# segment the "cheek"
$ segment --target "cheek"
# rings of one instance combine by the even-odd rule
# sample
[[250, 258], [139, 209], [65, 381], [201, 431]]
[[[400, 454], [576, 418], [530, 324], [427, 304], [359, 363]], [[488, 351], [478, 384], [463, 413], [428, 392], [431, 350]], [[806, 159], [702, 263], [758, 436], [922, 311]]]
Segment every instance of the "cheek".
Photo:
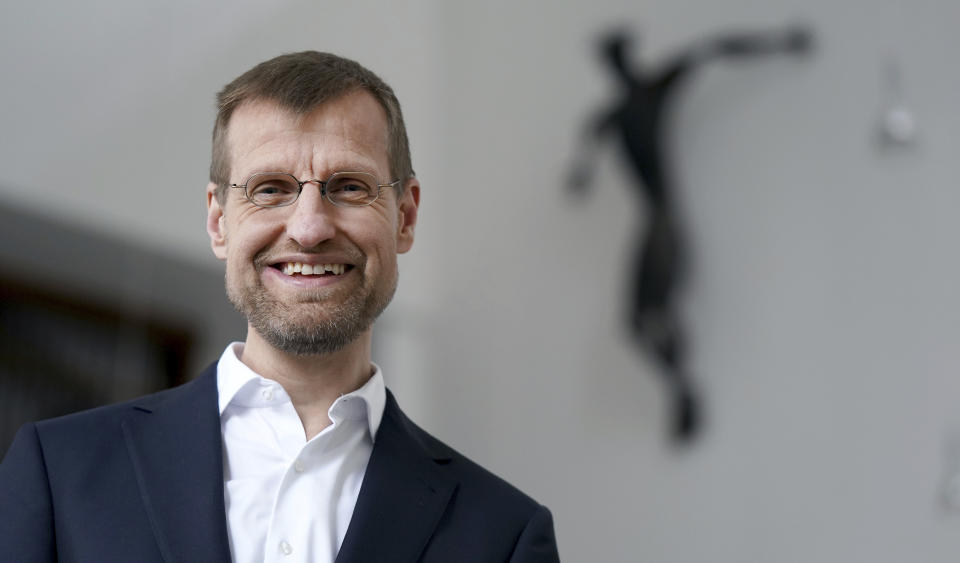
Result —
[[266, 247], [275, 235], [276, 228], [267, 223], [251, 218], [241, 224], [232, 224], [228, 225], [226, 240], [226, 253], [229, 267], [241, 268], [250, 262], [255, 255]]
[[[371, 249], [377, 249], [381, 252], [388, 250], [395, 250], [397, 238], [397, 224], [395, 216], [386, 210], [378, 210], [376, 214], [362, 215], [344, 215], [338, 223], [338, 230], [345, 234], [359, 246]], [[364, 208], [357, 211], [366, 211]]]
[[397, 237], [392, 225], [386, 223], [379, 225], [377, 229], [368, 233], [365, 239], [364, 246], [370, 249], [369, 252], [377, 255], [378, 259], [386, 265], [387, 264], [396, 261], [397, 247]]

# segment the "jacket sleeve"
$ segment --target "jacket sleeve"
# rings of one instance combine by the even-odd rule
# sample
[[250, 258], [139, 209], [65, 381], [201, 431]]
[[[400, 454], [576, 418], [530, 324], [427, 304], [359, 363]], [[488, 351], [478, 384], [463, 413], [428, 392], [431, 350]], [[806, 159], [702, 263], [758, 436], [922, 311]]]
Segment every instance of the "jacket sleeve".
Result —
[[559, 558], [551, 513], [546, 507], [540, 506], [528, 522], [520, 536], [510, 559], [510, 563], [559, 563]]
[[56, 562], [56, 552], [51, 497], [46, 468], [35, 424], [27, 424], [20, 429], [0, 466], [0, 560], [28, 563]]

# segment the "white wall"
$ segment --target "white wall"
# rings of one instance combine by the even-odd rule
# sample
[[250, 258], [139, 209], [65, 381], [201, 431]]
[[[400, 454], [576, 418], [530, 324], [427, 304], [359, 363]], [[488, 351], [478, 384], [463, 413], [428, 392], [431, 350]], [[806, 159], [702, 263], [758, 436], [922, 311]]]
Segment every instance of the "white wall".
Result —
[[[384, 3], [283, 2], [272, 8], [179, 2], [147, 8], [112, 2], [64, 16], [65, 6], [17, 6], [0, 27], [0, 64], [6, 80], [0, 98], [0, 188], [4, 197], [211, 264], [202, 229], [202, 198], [214, 91], [240, 71], [276, 53], [305, 48], [329, 49], [359, 59], [394, 84], [405, 108], [424, 196], [417, 245], [402, 264], [402, 287], [378, 334], [378, 357], [402, 403], [422, 424], [552, 508], [565, 561], [891, 561], [953, 561], [960, 550], [960, 514], [940, 505], [947, 439], [960, 433], [960, 385], [956, 373], [960, 272], [951, 243], [960, 239], [958, 176], [960, 76], [953, 71], [960, 9], [930, 0], [899, 4], [863, 0], [751, 2], [464, 2], [418, 1]], [[628, 177], [611, 145], [601, 161], [592, 197], [578, 203], [563, 196], [563, 181], [583, 118], [613, 95], [612, 82], [593, 56], [593, 39], [611, 24], [626, 25], [643, 33], [643, 56], [655, 61], [709, 32], [806, 21], [817, 31], [817, 52], [808, 59], [713, 65], [693, 81], [676, 105], [672, 142], [695, 253], [695, 275], [684, 308], [694, 340], [693, 365], [708, 399], [708, 431], [694, 448], [674, 452], [664, 442], [665, 407], [651, 368], [623, 336], [620, 306], [633, 232], [643, 215], [628, 192]], [[881, 64], [893, 52], [903, 67], [906, 96], [920, 118], [921, 138], [913, 149], [883, 152], [872, 142], [881, 102]]]

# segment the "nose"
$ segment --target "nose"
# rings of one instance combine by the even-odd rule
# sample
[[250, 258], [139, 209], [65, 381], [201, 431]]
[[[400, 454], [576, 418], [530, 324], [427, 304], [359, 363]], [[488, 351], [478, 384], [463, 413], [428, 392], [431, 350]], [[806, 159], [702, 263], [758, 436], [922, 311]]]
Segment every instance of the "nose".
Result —
[[334, 219], [335, 207], [322, 197], [321, 186], [315, 182], [305, 183], [298, 199], [292, 206], [291, 212], [287, 219], [286, 230], [289, 237], [304, 248], [311, 248], [334, 237], [336, 230]]

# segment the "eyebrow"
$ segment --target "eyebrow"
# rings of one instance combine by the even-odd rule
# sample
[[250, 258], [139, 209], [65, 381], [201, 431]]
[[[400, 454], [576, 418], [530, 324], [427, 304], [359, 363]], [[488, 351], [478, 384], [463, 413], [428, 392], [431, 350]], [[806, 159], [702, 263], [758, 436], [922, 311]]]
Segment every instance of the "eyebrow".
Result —
[[[378, 181], [382, 181], [377, 172], [366, 166], [347, 166], [331, 168], [328, 173], [318, 178], [311, 178], [309, 179], [325, 180], [335, 173], [339, 173], [360, 172], [369, 174], [378, 179]], [[242, 180], [244, 181], [255, 174], [272, 173], [278, 173], [289, 174], [301, 180], [305, 179], [300, 177], [288, 168], [282, 167], [275, 167], [267, 166], [265, 167], [258, 167], [247, 172]]]

